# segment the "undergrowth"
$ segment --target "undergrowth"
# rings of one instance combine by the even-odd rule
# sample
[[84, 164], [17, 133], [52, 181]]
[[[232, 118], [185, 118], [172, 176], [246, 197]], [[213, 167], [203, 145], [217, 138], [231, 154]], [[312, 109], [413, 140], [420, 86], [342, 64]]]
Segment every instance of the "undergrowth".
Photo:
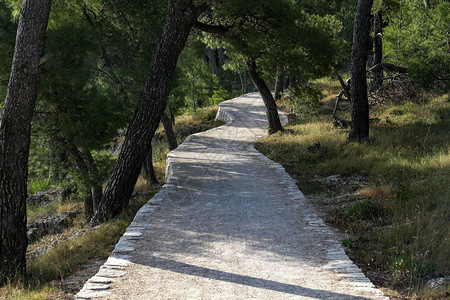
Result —
[[[450, 275], [450, 176], [450, 157], [449, 152], [450, 130], [450, 100], [448, 94], [432, 97], [422, 103], [405, 102], [398, 104], [385, 104], [371, 110], [371, 117], [376, 117], [380, 121], [371, 124], [370, 143], [346, 143], [348, 130], [331, 128], [332, 116], [318, 116], [309, 120], [294, 120], [286, 127], [287, 131], [261, 139], [257, 145], [258, 150], [270, 158], [282, 164], [294, 178], [302, 191], [328, 212], [328, 221], [348, 233], [348, 238], [344, 242], [349, 254], [376, 284], [396, 290], [407, 297], [446, 297], [450, 291], [448, 284], [437, 291], [428, 291], [424, 284], [431, 278]], [[332, 175], [339, 175], [343, 180], [336, 184], [326, 184], [324, 179]], [[365, 179], [355, 182], [344, 179], [352, 176]]]
[[[149, 183], [140, 175], [135, 187], [135, 192], [142, 195], [132, 198], [129, 205], [117, 218], [92, 229], [79, 218], [72, 228], [68, 228], [56, 245], [46, 252], [36, 257], [30, 257], [27, 261], [27, 273], [26, 280], [11, 282], [0, 288], [0, 299], [67, 299], [71, 298], [65, 293], [63, 284], [61, 284], [62, 279], [76, 272], [78, 268], [92, 259], [104, 259], [109, 256], [115, 245], [133, 219], [137, 211], [158, 191], [160, 187], [150, 187]], [[180, 144], [188, 135], [222, 125], [222, 123], [214, 121], [218, 106], [199, 109], [195, 112], [177, 118], [174, 130]], [[82, 202], [72, 200], [62, 203], [55, 200], [43, 205], [32, 205], [27, 208], [27, 214], [30, 221], [53, 214], [71, 210], [81, 210]], [[163, 139], [153, 150], [153, 158], [156, 174], [160, 182], [164, 182], [165, 158], [168, 152], [167, 143]], [[36, 192], [48, 187], [47, 181], [36, 179], [29, 192]], [[71, 232], [77, 230], [86, 230], [85, 234], [70, 238]], [[164, 138], [164, 133], [160, 127], [160, 135]]]
[[[71, 274], [87, 261], [92, 258], [107, 258], [113, 249], [117, 241], [121, 237], [139, 209], [143, 205], [148, 201], [148, 197], [139, 197], [132, 200], [126, 209], [115, 219], [100, 225], [93, 229], [88, 231], [83, 235], [70, 239], [60, 241], [57, 245], [50, 250], [39, 256], [27, 259], [27, 274], [25, 282], [17, 282], [11, 283], [0, 289], [0, 296], [3, 299], [57, 299], [60, 297], [65, 297], [60, 285], [58, 281]], [[153, 188], [150, 194], [155, 194], [159, 188]], [[87, 225], [81, 225], [79, 229], [88, 229]]]
[[51, 180], [48, 178], [34, 178], [36, 179], [29, 180], [29, 181], [27, 184], [27, 193], [30, 194], [34, 194], [40, 191], [43, 191], [49, 189], [51, 185]]

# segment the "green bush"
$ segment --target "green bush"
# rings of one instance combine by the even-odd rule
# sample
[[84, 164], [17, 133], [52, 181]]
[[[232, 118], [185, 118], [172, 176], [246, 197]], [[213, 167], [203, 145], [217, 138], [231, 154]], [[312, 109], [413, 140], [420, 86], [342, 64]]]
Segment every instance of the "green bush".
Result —
[[425, 87], [431, 87], [439, 82], [440, 86], [448, 89], [449, 85], [448, 81], [449, 77], [450, 61], [448, 42], [450, 38], [450, 34], [448, 30], [450, 26], [450, 3], [446, 1], [439, 1], [439, 3], [427, 9], [422, 1], [400, 1], [398, 10], [392, 10], [388, 16], [390, 25], [386, 27], [383, 34], [383, 40], [385, 48], [387, 61], [408, 67], [408, 72], [411, 78]]
[[222, 102], [230, 98], [230, 96], [229, 92], [221, 87], [217, 90], [214, 90], [212, 95], [209, 99], [209, 104], [212, 105], [217, 105]]
[[41, 191], [47, 190], [50, 188], [51, 182], [49, 178], [38, 178], [30, 180], [27, 184], [27, 190], [28, 194], [34, 194]]
[[285, 94], [285, 98], [288, 98], [292, 107], [292, 112], [304, 118], [310, 118], [316, 115], [316, 112], [320, 105], [321, 92], [312, 85], [299, 85], [299, 86], [292, 88], [292, 90]]
[[383, 215], [383, 209], [381, 205], [377, 202], [369, 199], [362, 202], [358, 202], [351, 205], [346, 211], [345, 215], [349, 218], [354, 220], [358, 220], [373, 221]]

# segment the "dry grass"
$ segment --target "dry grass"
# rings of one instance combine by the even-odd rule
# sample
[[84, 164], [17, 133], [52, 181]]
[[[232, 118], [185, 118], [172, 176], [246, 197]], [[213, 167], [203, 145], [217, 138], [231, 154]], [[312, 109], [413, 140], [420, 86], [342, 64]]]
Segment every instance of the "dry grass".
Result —
[[[341, 86], [337, 83], [335, 79], [324, 77], [326, 78], [322, 78], [314, 80], [313, 83], [316, 88], [322, 91], [323, 98], [322, 101], [324, 102], [329, 101], [329, 100], [334, 98], [341, 90]], [[345, 77], [344, 81], [347, 79]]]
[[[140, 175], [133, 191], [142, 195], [131, 200], [129, 206], [115, 219], [92, 229], [82, 221], [81, 216], [73, 227], [66, 229], [64, 233], [46, 237], [47, 242], [57, 239], [58, 243], [52, 249], [37, 257], [30, 258], [27, 262], [27, 282], [12, 282], [0, 288], [0, 299], [69, 299], [60, 286], [59, 280], [73, 273], [82, 265], [92, 258], [104, 258], [108, 257], [115, 245], [134, 217], [135, 213], [158, 191], [160, 187], [153, 187]], [[184, 115], [176, 121], [175, 130], [178, 140], [182, 142], [190, 134], [212, 128], [222, 123], [213, 121], [217, 111], [217, 106], [202, 109], [193, 114]], [[70, 201], [63, 204], [55, 201], [48, 203], [45, 207], [39, 206], [29, 208], [28, 212], [29, 220], [33, 220], [52, 215], [55, 211], [62, 212], [82, 209], [83, 204], [78, 201]], [[164, 182], [165, 160], [168, 150], [165, 142], [153, 148], [153, 154], [155, 171], [160, 182]], [[75, 230], [86, 231], [86, 233], [71, 239], [71, 235]], [[37, 248], [40, 242], [31, 247]]]
[[[331, 129], [332, 117], [323, 116], [310, 120], [298, 120], [291, 122], [286, 133], [278, 133], [262, 140], [256, 147], [270, 158], [281, 163], [297, 180], [299, 187], [305, 194], [322, 199], [355, 192], [355, 188], [347, 187], [343, 184], [331, 186], [323, 184], [314, 179], [338, 174], [342, 177], [361, 176], [367, 179], [361, 184], [356, 184], [357, 193], [347, 199], [350, 205], [339, 207], [338, 203], [322, 204], [329, 213], [328, 221], [349, 233], [348, 253], [375, 282], [399, 291], [408, 297], [432, 296], [423, 286], [430, 278], [449, 275], [450, 267], [450, 179], [450, 103], [448, 94], [435, 97], [421, 104], [417, 104], [406, 101], [402, 104], [378, 107], [371, 112], [372, 117], [380, 118], [380, 122], [371, 125], [371, 142], [363, 144], [345, 142], [349, 130]], [[433, 291], [434, 294], [446, 295], [448, 288], [443, 287], [441, 291]]]
[[73, 200], [69, 200], [62, 203], [57, 200], [55, 200], [50, 202], [37, 204], [38, 205], [27, 205], [27, 218], [29, 223], [40, 219], [53, 216], [55, 212], [59, 214], [71, 211], [81, 211], [83, 208], [83, 204], [79, 201]]
[[206, 107], [197, 109], [195, 113], [190, 112], [181, 116], [176, 118], [175, 125], [175, 127], [180, 127], [184, 125], [189, 125], [200, 124], [212, 121], [215, 117], [217, 113], [218, 106], [210, 106]]
[[[57, 236], [50, 236], [47, 238], [58, 242], [54, 247], [40, 256], [29, 258], [27, 261], [27, 278], [26, 282], [16, 282], [8, 284], [0, 289], [0, 294], [3, 299], [64, 299], [67, 297], [59, 284], [59, 280], [71, 274], [87, 261], [92, 258], [105, 258], [109, 256], [117, 241], [131, 222], [137, 210], [148, 201], [149, 197], [157, 192], [159, 188], [154, 188], [147, 192], [146, 197], [138, 197], [131, 200], [129, 206], [115, 219], [100, 225], [93, 229], [85, 224], [77, 223], [76, 227], [67, 229], [64, 233]], [[70, 233], [76, 230], [86, 231], [84, 234], [72, 238]]]
[[[194, 113], [188, 113], [176, 118], [174, 129], [174, 132], [177, 138], [178, 144], [180, 144], [190, 135], [199, 132], [205, 131], [214, 128], [223, 124], [224, 123], [214, 120], [219, 106], [211, 106], [199, 109]], [[158, 182], [165, 182], [165, 175], [166, 157], [169, 152], [169, 148], [165, 140], [165, 133], [161, 130], [159, 135], [163, 138], [163, 142], [153, 146], [153, 164]]]

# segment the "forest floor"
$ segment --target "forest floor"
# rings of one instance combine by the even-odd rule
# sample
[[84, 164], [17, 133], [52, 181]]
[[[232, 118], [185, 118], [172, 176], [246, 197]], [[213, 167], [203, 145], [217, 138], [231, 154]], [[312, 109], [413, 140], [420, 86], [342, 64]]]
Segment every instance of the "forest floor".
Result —
[[[114, 248], [117, 241], [131, 222], [137, 211], [152, 197], [160, 190], [160, 185], [152, 186], [140, 175], [128, 208], [116, 219], [93, 228], [86, 223], [83, 216], [83, 204], [80, 199], [70, 198], [63, 203], [59, 200], [51, 199], [47, 202], [34, 205], [29, 205], [27, 211], [29, 223], [41, 220], [45, 221], [69, 213], [75, 214], [66, 221], [66, 228], [60, 233], [49, 234], [31, 243], [27, 250], [27, 271], [29, 280], [26, 284], [20, 282], [12, 283], [0, 288], [0, 299], [73, 299], [75, 294], [79, 291], [88, 278], [95, 274]], [[176, 118], [174, 129], [179, 144], [189, 135], [216, 127], [224, 123], [213, 120], [217, 112], [217, 106], [199, 109]], [[165, 133], [161, 125], [156, 134], [153, 146], [153, 159], [158, 180], [164, 184], [166, 156], [169, 151], [165, 138]], [[32, 187], [39, 190], [39, 183]]]
[[[416, 97], [408, 97], [395, 101], [388, 101], [371, 107], [371, 118], [377, 118], [371, 125], [370, 142], [362, 144], [345, 142], [350, 130], [333, 126], [332, 110], [334, 106], [334, 98], [341, 88], [333, 81], [323, 81], [318, 84], [325, 96], [321, 106], [307, 118], [292, 117], [284, 133], [280, 133], [261, 139], [255, 147], [270, 158], [280, 163], [296, 181], [299, 188], [323, 213], [327, 223], [342, 230], [347, 236], [342, 242], [348, 254], [374, 283], [384, 288], [392, 299], [444, 299], [450, 296], [450, 233], [450, 157], [449, 153], [450, 129], [450, 100], [448, 94], [423, 94]], [[350, 120], [349, 112], [341, 113], [341, 118]], [[281, 102], [280, 106], [291, 112], [286, 102]]]

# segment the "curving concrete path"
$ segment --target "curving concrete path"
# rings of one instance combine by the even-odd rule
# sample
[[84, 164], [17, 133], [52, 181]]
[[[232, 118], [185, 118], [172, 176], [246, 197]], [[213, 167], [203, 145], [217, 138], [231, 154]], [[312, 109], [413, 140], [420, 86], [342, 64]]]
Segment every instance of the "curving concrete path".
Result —
[[174, 151], [169, 154], [167, 174], [171, 177], [161, 191], [140, 210], [106, 263], [100, 269], [98, 274], [89, 280], [78, 294], [79, 299], [102, 297], [106, 299], [386, 299], [383, 295], [346, 256], [337, 233], [325, 225], [283, 168], [253, 149], [252, 142], [266, 134], [267, 123], [264, 106], [259, 94], [249, 94], [221, 103], [218, 117], [227, 121], [226, 125], [190, 137]]

